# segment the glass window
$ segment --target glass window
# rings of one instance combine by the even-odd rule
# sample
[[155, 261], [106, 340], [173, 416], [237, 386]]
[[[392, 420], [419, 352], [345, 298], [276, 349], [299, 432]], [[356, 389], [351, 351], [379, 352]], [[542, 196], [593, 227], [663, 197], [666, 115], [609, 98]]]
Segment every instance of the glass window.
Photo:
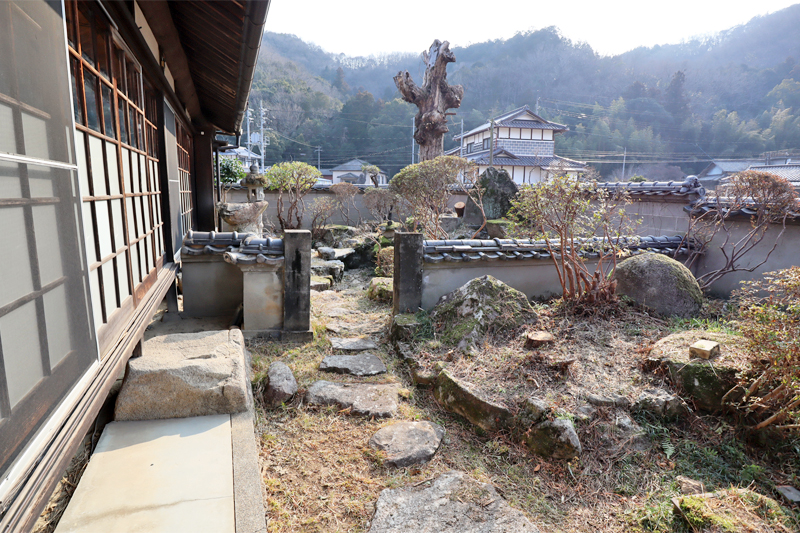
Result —
[[88, 8], [84, 2], [78, 2], [78, 12], [79, 34], [82, 57], [92, 66], [95, 67], [94, 40], [92, 34], [91, 14], [88, 10]]
[[114, 118], [112, 89], [105, 84], [101, 84], [102, 88], [103, 110], [105, 126], [104, 131], [105, 135], [116, 138], [116, 132]]
[[100, 121], [97, 104], [96, 88], [97, 84], [97, 78], [91, 73], [85, 70], [84, 71], [84, 91], [86, 103], [87, 123], [88, 127], [96, 131], [100, 132]]
[[124, 100], [120, 98], [118, 101], [118, 114], [120, 121], [120, 142], [127, 144], [128, 142], [128, 131], [126, 123], [126, 109], [127, 105]]
[[79, 124], [85, 125], [83, 117], [82, 98], [82, 91], [78, 91], [77, 74], [77, 69], [79, 68], [76, 60], [72, 59], [71, 62], [71, 76], [73, 96], [72, 94], [73, 102], [73, 109], [75, 122]]

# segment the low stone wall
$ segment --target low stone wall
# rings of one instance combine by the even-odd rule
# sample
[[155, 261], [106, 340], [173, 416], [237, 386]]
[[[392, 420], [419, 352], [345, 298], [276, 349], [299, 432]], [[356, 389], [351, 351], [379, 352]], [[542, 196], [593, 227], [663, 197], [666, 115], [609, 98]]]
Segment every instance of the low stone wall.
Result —
[[243, 333], [247, 336], [265, 336], [295, 339], [310, 339], [310, 286], [311, 236], [309, 230], [286, 230], [283, 239], [262, 238], [255, 235], [232, 232], [189, 232], [184, 241], [182, 251], [183, 267], [184, 315], [189, 317], [228, 316], [232, 319], [240, 305], [243, 311]]
[[[515, 239], [423, 241], [421, 234], [407, 233], [395, 233], [394, 313], [416, 312], [419, 308], [430, 310], [438, 301], [440, 297], [458, 288], [472, 279], [485, 275], [490, 275], [521, 291], [529, 298], [548, 298], [560, 294], [562, 289], [551, 258], [544, 242], [526, 239]], [[637, 253], [653, 252], [666, 254], [687, 253], [686, 249], [681, 247], [681, 237], [640, 238], [630, 242], [630, 247]], [[592, 270], [596, 265], [596, 254], [587, 251], [586, 260]]]

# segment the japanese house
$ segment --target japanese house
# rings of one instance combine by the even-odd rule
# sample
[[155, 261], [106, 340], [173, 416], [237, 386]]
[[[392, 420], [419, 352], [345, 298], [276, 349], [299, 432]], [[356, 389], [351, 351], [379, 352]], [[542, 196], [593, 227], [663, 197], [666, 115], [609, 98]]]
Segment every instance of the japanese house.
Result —
[[240, 131], [270, 1], [136, 1], [12, 0], [0, 2], [0, 211], [3, 252], [0, 269], [0, 531], [26, 531], [31, 528], [111, 388], [140, 341], [148, 321], [163, 298], [176, 304], [175, 279], [183, 236], [190, 230], [215, 230], [212, 142], [217, 131], [234, 134]]
[[586, 167], [583, 163], [554, 155], [555, 135], [569, 131], [567, 126], [546, 120], [533, 113], [527, 105], [499, 116], [488, 122], [461, 135], [457, 135], [455, 139], [460, 141], [460, 146], [448, 151], [448, 155], [459, 155], [476, 163], [481, 173], [489, 166], [506, 170], [516, 183], [533, 183], [546, 179], [549, 175], [559, 173], [575, 175]]

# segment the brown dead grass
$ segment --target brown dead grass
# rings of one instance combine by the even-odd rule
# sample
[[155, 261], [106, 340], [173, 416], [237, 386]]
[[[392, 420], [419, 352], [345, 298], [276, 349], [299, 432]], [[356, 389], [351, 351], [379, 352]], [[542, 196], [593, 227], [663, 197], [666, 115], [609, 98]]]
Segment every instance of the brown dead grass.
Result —
[[[542, 531], [563, 532], [606, 531], [610, 532], [649, 531], [640, 527], [641, 515], [652, 513], [672, 516], [669, 500], [676, 475], [687, 473], [681, 461], [667, 458], [658, 442], [644, 453], [632, 450], [624, 435], [613, 431], [615, 411], [601, 408], [592, 423], [576, 422], [584, 453], [570, 463], [546, 461], [531, 455], [504, 434], [486, 435], [456, 415], [441, 410], [428, 390], [413, 388], [406, 368], [384, 342], [390, 309], [365, 298], [370, 272], [345, 273], [344, 290], [313, 294], [312, 309], [317, 340], [300, 346], [275, 343], [252, 344], [256, 377], [275, 359], [281, 359], [294, 370], [301, 390], [293, 403], [277, 410], [259, 410], [258, 431], [261, 435], [261, 469], [267, 492], [267, 509], [270, 532], [365, 532], [381, 490], [426, 481], [454, 468], [466, 472], [480, 481], [492, 484], [513, 506], [523, 511]], [[534, 327], [552, 332], [558, 338], [554, 345], [534, 351], [524, 350], [516, 332], [500, 333], [472, 357], [430, 344], [419, 351], [423, 356], [442, 357], [457, 376], [478, 384], [485, 395], [508, 402], [531, 393], [544, 397], [570, 412], [580, 403], [584, 390], [595, 394], [620, 393], [634, 401], [641, 389], [663, 384], [661, 378], [641, 372], [641, 362], [658, 339], [670, 333], [669, 323], [633, 308], [622, 308], [612, 317], [576, 317], [555, 307], [538, 309], [540, 320]], [[317, 408], [302, 404], [303, 391], [316, 379], [357, 382], [400, 382], [407, 390], [395, 420], [374, 420], [352, 417], [333, 408]], [[369, 438], [379, 429], [398, 420], [431, 420], [447, 430], [442, 446], [431, 463], [403, 469], [384, 468], [379, 454], [368, 447]], [[378, 356], [386, 362], [390, 374], [365, 379], [318, 372], [317, 365], [332, 350], [326, 336], [367, 335], [379, 342]], [[731, 429], [715, 418], [694, 416], [671, 429], [668, 439], [676, 443], [687, 441], [699, 449], [717, 449], [730, 438]], [[575, 357], [568, 374], [554, 373], [546, 363]], [[682, 526], [658, 527], [654, 531], [687, 531]], [[778, 472], [774, 477], [785, 482], [791, 472]]]

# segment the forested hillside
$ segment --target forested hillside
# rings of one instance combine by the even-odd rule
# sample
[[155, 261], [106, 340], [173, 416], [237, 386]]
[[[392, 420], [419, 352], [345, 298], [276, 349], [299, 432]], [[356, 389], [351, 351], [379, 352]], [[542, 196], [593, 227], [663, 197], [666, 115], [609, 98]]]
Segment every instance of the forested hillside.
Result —
[[[555, 27], [513, 35], [508, 38], [453, 49], [458, 61], [449, 68], [449, 81], [465, 86], [465, 98], [453, 119], [452, 133], [472, 127], [501, 112], [528, 104], [545, 118], [570, 125], [569, 132], [557, 138], [557, 154], [593, 163], [607, 177], [617, 170], [624, 151], [630, 164], [665, 163], [679, 166], [686, 172], [698, 172], [713, 157], [745, 158], [770, 150], [800, 148], [800, 63], [800, 41], [796, 29], [800, 24], [800, 4], [709, 37], [679, 44], [636, 49], [615, 57], [600, 57], [589, 45], [564, 38]], [[422, 61], [417, 53], [364, 58], [330, 54], [291, 35], [266, 33], [250, 103], [257, 108], [262, 99], [266, 108], [271, 140], [265, 155], [269, 163], [291, 159], [317, 163], [316, 147], [321, 147], [321, 165], [328, 168], [355, 157], [365, 158], [393, 174], [411, 161], [411, 127], [415, 108], [399, 100], [391, 77], [405, 68], [420, 82]], [[430, 38], [447, 38], [445, 30]], [[447, 137], [446, 146], [453, 146], [452, 136]]]

